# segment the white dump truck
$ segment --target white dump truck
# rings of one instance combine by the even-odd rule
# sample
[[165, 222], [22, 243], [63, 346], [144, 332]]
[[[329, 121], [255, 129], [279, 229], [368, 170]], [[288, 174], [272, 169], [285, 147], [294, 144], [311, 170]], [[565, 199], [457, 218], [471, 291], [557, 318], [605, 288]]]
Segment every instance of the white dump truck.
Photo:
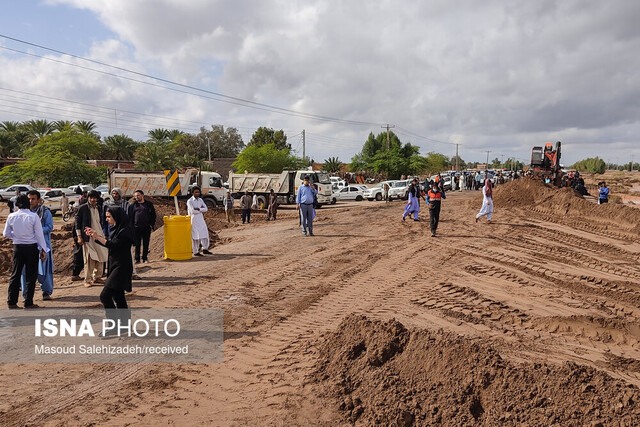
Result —
[[[146, 196], [155, 197], [168, 197], [168, 193], [165, 176], [163, 171], [153, 172], [130, 170], [111, 169], [108, 173], [108, 180], [109, 190], [116, 188], [121, 188], [123, 192], [123, 197], [129, 197], [133, 195], [136, 190], [141, 189]], [[190, 190], [192, 186], [196, 185], [201, 188], [203, 200], [210, 209], [222, 203], [222, 199], [227, 191], [223, 186], [221, 175], [215, 172], [203, 171], [191, 168], [183, 171], [179, 171], [179, 179], [181, 190], [180, 200], [190, 197]]]
[[230, 172], [228, 181], [229, 185], [229, 189], [237, 199], [246, 191], [257, 195], [258, 200], [258, 204], [266, 207], [269, 193], [273, 189], [281, 204], [295, 204], [296, 196], [298, 187], [302, 184], [304, 177], [308, 175], [312, 184], [318, 189], [317, 199], [319, 205], [326, 204], [330, 204], [332, 200], [332, 185], [328, 174], [320, 171], [302, 170], [286, 170], [279, 174], [256, 174], [252, 173], [242, 174]]

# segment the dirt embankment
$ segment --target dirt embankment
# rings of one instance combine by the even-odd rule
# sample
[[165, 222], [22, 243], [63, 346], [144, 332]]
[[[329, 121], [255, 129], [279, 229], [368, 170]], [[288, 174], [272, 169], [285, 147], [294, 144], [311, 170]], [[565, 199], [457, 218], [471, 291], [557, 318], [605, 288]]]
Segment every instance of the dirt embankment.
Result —
[[346, 318], [335, 331], [327, 334], [320, 348], [320, 355], [310, 382], [316, 383], [325, 395], [331, 397], [346, 421], [366, 425], [496, 425], [500, 424], [517, 425], [524, 423], [531, 425], [555, 424], [566, 425], [634, 425], [640, 418], [640, 390], [595, 369], [568, 362], [560, 366], [528, 363], [517, 364], [504, 360], [488, 340], [467, 338], [447, 332], [418, 329], [408, 330], [397, 321], [372, 321], [363, 316], [352, 315]]
[[[538, 180], [523, 178], [494, 188], [493, 195], [495, 208], [520, 208], [531, 209], [554, 216], [566, 223], [576, 220], [583, 221], [589, 221], [595, 224], [604, 224], [615, 222], [618, 227], [626, 228], [631, 231], [640, 232], [640, 210], [619, 204], [606, 204], [598, 205], [585, 199], [578, 193], [570, 188], [558, 188], [545, 184]], [[475, 204], [479, 206], [481, 202], [476, 201]]]

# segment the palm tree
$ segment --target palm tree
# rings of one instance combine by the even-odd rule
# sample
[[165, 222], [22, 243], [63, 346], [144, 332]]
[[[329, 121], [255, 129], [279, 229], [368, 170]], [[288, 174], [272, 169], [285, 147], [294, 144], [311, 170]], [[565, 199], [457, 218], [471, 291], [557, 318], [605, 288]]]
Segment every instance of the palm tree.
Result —
[[336, 173], [340, 171], [341, 169], [342, 162], [336, 157], [331, 157], [327, 159], [325, 159], [324, 166], [323, 165], [324, 170], [330, 173]]
[[3, 130], [10, 133], [18, 131], [20, 127], [20, 123], [19, 122], [7, 121], [2, 121], [4, 122], [0, 122], [0, 130]]
[[167, 169], [171, 169], [174, 165], [173, 151], [168, 143], [150, 141], [139, 146], [135, 153], [135, 157], [139, 161], [135, 168], [147, 171], [157, 171]]
[[53, 124], [46, 120], [28, 120], [30, 121], [23, 122], [20, 128], [25, 131], [27, 135], [24, 148], [28, 148], [37, 144], [38, 141], [43, 137], [52, 133], [53, 133]]
[[148, 135], [149, 137], [148, 141], [152, 141], [158, 143], [169, 143], [175, 140], [178, 136], [183, 134], [183, 132], [177, 129], [170, 130], [168, 129], [159, 128], [148, 131]]
[[94, 122], [81, 120], [82, 121], [76, 121], [74, 124], [75, 126], [81, 133], [95, 135], [97, 136], [95, 129], [97, 126]]
[[20, 153], [20, 147], [15, 143], [14, 139], [10, 133], [5, 131], [0, 131], [0, 158], [17, 157]]
[[132, 160], [138, 147], [138, 143], [131, 138], [123, 134], [119, 135], [114, 135], [104, 138], [105, 148], [110, 159], [115, 160]]
[[71, 121], [65, 120], [59, 120], [54, 122], [53, 122], [52, 126], [54, 130], [59, 132], [72, 130], [74, 125]]

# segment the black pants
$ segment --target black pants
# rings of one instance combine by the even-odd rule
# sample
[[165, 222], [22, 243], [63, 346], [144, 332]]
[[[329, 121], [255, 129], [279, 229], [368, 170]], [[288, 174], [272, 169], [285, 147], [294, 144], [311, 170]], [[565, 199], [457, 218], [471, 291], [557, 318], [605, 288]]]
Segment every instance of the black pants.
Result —
[[125, 291], [123, 288], [122, 290], [110, 288], [105, 286], [102, 291], [100, 295], [100, 300], [103, 305], [105, 309], [124, 309], [128, 308], [125, 296]]
[[248, 223], [250, 223], [251, 209], [242, 209], [242, 223], [244, 224], [246, 219], [247, 224]]
[[151, 232], [151, 227], [134, 227], [136, 243], [135, 246], [135, 260], [140, 262], [141, 250], [141, 243], [142, 245], [142, 260], [147, 261], [148, 259], [149, 248], [149, 244]]
[[608, 203], [608, 199], [599, 199], [599, 204]]
[[74, 242], [73, 249], [72, 272], [72, 276], [79, 276], [82, 271], [84, 267], [84, 260], [83, 247]]
[[433, 235], [436, 231], [438, 226], [439, 220], [439, 216], [441, 207], [441, 203], [436, 201], [432, 201], [429, 209], [430, 221], [430, 228]]
[[29, 306], [33, 305], [33, 298], [35, 290], [35, 285], [38, 273], [38, 268], [39, 252], [36, 244], [15, 244], [12, 263], [12, 271], [9, 282], [8, 297], [8, 305], [16, 305], [18, 301], [19, 292], [21, 288], [21, 274], [24, 267], [25, 269], [27, 294], [23, 295], [24, 299], [24, 305]]

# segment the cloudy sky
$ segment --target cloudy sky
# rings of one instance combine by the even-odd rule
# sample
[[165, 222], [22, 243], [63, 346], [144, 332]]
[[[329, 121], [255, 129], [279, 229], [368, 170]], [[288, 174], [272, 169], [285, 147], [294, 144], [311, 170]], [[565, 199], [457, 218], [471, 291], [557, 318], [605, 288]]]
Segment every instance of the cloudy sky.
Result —
[[219, 124], [238, 128], [246, 143], [255, 129], [262, 125], [285, 130], [293, 147], [301, 154], [302, 130], [306, 130], [307, 154], [319, 162], [333, 155], [346, 162], [359, 150], [370, 132], [378, 133], [389, 123], [402, 141], [420, 146], [422, 153], [434, 151], [453, 156], [457, 142], [462, 159], [475, 161], [504, 156], [528, 160], [532, 146], [562, 140], [565, 165], [594, 155], [619, 164], [640, 156], [640, 1], [477, 1], [419, 0], [415, 1], [239, 0], [6, 0], [0, 18], [0, 120], [93, 120], [102, 136], [124, 133], [142, 141], [150, 128], [164, 127], [196, 132], [200, 126]]

